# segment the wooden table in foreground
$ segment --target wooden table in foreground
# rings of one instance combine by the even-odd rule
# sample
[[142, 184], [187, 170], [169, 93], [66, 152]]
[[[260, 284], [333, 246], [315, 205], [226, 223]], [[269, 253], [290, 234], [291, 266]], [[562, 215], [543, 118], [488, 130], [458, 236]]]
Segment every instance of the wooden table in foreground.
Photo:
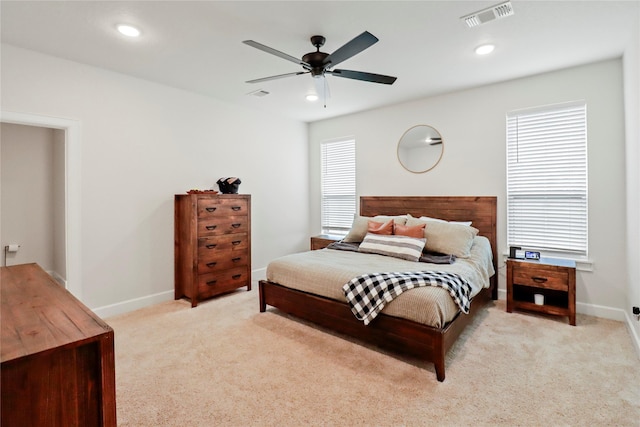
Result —
[[1, 340], [1, 426], [60, 426], [69, 427], [116, 426], [115, 378], [114, 359], [114, 334], [112, 329], [52, 278], [35, 263], [0, 268], [1, 314], [2, 319]]

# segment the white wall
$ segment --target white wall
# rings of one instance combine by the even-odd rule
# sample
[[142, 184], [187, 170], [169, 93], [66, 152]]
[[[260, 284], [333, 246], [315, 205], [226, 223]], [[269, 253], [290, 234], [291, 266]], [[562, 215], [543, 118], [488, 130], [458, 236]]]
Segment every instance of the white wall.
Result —
[[[579, 271], [577, 275], [577, 301], [582, 304], [577, 309], [584, 311], [602, 306], [617, 309], [627, 307], [626, 232], [625, 222], [624, 119], [622, 86], [622, 63], [617, 59], [419, 100], [310, 124], [310, 161], [311, 233], [317, 233], [320, 227], [319, 208], [319, 145], [323, 140], [349, 135], [355, 135], [357, 155], [357, 189], [359, 195], [496, 195], [498, 199], [498, 253], [506, 252], [506, 183], [505, 114], [511, 110], [582, 99], [586, 100], [588, 115], [589, 199], [589, 256], [594, 262], [594, 272]], [[417, 124], [433, 125], [443, 135], [444, 155], [436, 168], [424, 174], [413, 174], [405, 171], [397, 161], [396, 150], [398, 140], [405, 130]], [[499, 273], [501, 289], [505, 287], [505, 273], [503, 265]]]
[[242, 178], [241, 193], [252, 194], [253, 269], [262, 269], [272, 257], [308, 248], [308, 222], [307, 125], [223, 103], [210, 98], [165, 86], [2, 44], [1, 60], [2, 110], [45, 115], [78, 120], [82, 126], [81, 181], [81, 233], [82, 260], [81, 273], [83, 301], [91, 308], [122, 304], [140, 299], [142, 304], [153, 302], [153, 296], [160, 295], [164, 299], [173, 297], [173, 195], [194, 188], [210, 188], [222, 176], [238, 176]]
[[628, 303], [625, 309], [629, 315], [630, 322], [635, 333], [635, 341], [640, 355], [640, 322], [636, 321], [630, 312], [632, 306], [640, 307], [640, 170], [640, 16], [638, 16], [635, 31], [623, 58], [624, 68], [625, 119], [626, 128], [626, 175], [627, 213], [627, 253], [629, 282], [628, 283]]
[[53, 233], [53, 272], [55, 272], [58, 280], [66, 281], [67, 276], [66, 267], [67, 256], [66, 251], [66, 229], [65, 224], [66, 220], [65, 203], [66, 194], [65, 187], [66, 172], [65, 167], [66, 160], [65, 151], [66, 145], [65, 130], [53, 129], [53, 166], [54, 172], [52, 186], [52, 197], [53, 203], [52, 210], [52, 214], [54, 226]]

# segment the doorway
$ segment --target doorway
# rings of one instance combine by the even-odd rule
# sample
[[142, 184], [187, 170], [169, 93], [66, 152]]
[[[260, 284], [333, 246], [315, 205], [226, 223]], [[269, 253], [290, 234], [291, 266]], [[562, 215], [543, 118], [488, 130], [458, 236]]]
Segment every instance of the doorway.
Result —
[[65, 275], [65, 287], [77, 298], [82, 301], [81, 269], [80, 258], [81, 250], [80, 227], [80, 188], [80, 122], [75, 120], [17, 112], [1, 111], [0, 122], [10, 124], [23, 125], [58, 130], [59, 143], [64, 145], [61, 156], [64, 182], [60, 186], [60, 190], [63, 206], [61, 210], [63, 217], [60, 221], [62, 235], [58, 240], [64, 241], [63, 246], [57, 253], [64, 252], [64, 259], [60, 261], [64, 265]]

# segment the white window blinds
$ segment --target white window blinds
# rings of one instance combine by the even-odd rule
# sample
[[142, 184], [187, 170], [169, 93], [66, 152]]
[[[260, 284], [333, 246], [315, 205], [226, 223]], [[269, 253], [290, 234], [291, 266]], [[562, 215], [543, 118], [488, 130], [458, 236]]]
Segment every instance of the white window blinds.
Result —
[[345, 234], [351, 228], [356, 208], [356, 181], [355, 158], [355, 139], [323, 142], [321, 146], [321, 225], [323, 233]]
[[586, 104], [581, 102], [546, 107], [509, 113], [507, 117], [507, 237], [509, 246], [518, 246], [552, 252], [559, 252], [570, 255], [587, 255], [587, 151], [586, 128]]

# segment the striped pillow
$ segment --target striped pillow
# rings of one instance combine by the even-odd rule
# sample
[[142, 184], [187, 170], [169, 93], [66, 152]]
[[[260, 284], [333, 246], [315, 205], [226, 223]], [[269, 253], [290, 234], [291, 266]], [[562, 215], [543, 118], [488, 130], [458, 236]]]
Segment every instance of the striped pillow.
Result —
[[425, 238], [416, 238], [399, 235], [381, 235], [368, 233], [358, 248], [359, 252], [385, 255], [416, 262], [420, 259], [426, 240]]

